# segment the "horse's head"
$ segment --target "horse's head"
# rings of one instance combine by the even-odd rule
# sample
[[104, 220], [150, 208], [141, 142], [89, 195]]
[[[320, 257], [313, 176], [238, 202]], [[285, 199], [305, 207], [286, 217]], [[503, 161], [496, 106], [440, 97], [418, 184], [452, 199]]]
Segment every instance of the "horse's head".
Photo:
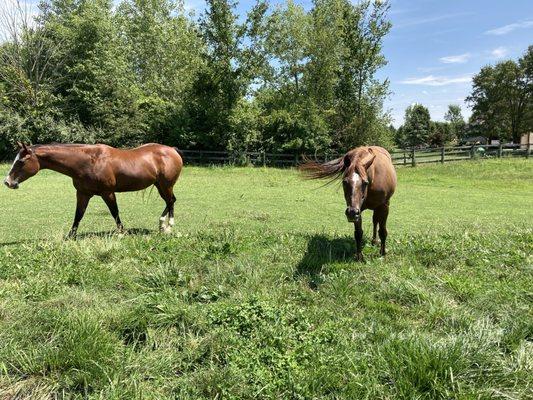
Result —
[[344, 172], [342, 181], [347, 208], [345, 212], [347, 218], [349, 222], [360, 222], [362, 207], [367, 196], [368, 188], [370, 184], [367, 171], [375, 159], [375, 155], [370, 148], [364, 148], [362, 149], [357, 149], [348, 153], [344, 157]]
[[35, 175], [40, 170], [40, 165], [37, 157], [33, 149], [18, 141], [19, 151], [7, 176], [4, 181], [4, 184], [11, 189], [17, 189], [22, 182]]

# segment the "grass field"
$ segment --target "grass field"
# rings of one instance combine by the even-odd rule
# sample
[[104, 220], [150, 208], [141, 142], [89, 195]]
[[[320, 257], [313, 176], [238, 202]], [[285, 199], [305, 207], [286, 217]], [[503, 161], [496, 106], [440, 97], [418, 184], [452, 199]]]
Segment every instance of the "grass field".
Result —
[[[399, 185], [391, 205], [387, 259], [378, 258], [378, 247], [365, 246], [366, 263], [355, 263], [352, 227], [345, 221], [342, 189], [337, 184], [320, 189], [320, 183], [300, 180], [295, 170], [186, 167], [177, 188], [176, 229], [170, 237], [156, 232], [163, 203], [154, 192], [118, 195], [121, 217], [130, 234], [120, 236], [112, 234], [113, 222], [100, 198], [92, 200], [76, 241], [63, 241], [73, 219], [75, 194], [68, 177], [44, 171], [14, 191], [0, 191], [0, 398], [181, 399], [533, 399], [533, 162], [525, 160], [492, 160], [398, 169]], [[370, 233], [371, 213], [363, 213], [366, 238]], [[2, 165], [2, 176], [10, 166]]]

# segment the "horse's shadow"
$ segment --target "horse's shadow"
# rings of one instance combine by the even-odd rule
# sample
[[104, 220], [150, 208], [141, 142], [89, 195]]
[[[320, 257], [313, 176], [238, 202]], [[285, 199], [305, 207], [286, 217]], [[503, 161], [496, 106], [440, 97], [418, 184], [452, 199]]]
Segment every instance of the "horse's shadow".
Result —
[[155, 231], [150, 229], [142, 228], [131, 228], [129, 229], [125, 229], [124, 232], [120, 233], [115, 230], [104, 231], [94, 232], [88, 232], [80, 233], [76, 235], [76, 239], [99, 238], [113, 237], [121, 235], [128, 236], [145, 236], [150, 235], [155, 233]]
[[297, 266], [294, 275], [295, 280], [303, 278], [307, 279], [309, 287], [315, 291], [323, 281], [323, 266], [328, 263], [334, 262], [351, 263], [355, 262], [355, 255], [356, 251], [355, 240], [350, 237], [343, 237], [331, 238], [325, 235], [314, 235], [309, 238], [306, 252], [304, 256]]

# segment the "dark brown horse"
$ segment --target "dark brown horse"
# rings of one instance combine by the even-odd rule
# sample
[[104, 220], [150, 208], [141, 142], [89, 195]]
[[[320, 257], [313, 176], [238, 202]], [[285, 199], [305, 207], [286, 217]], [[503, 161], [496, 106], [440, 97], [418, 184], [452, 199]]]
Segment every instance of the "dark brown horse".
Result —
[[174, 223], [174, 204], [176, 199], [173, 193], [173, 187], [179, 177], [183, 164], [182, 159], [175, 148], [157, 144], [147, 144], [134, 149], [117, 149], [103, 144], [89, 145], [67, 144], [37, 145], [29, 146], [19, 143], [19, 151], [4, 182], [8, 188], [17, 189], [22, 182], [35, 175], [40, 169], [50, 169], [71, 177], [77, 193], [77, 203], [74, 221], [69, 236], [74, 237], [90, 199], [96, 195], [102, 197], [113, 217], [120, 232], [124, 229], [120, 219], [115, 193], [142, 190], [154, 184], [167, 205], [160, 219], [160, 230], [169, 234]]
[[345, 212], [348, 222], [354, 222], [357, 253], [357, 259], [362, 261], [362, 240], [363, 234], [361, 212], [367, 209], [373, 210], [373, 236], [372, 243], [377, 245], [376, 234], [379, 224], [379, 235], [381, 242], [381, 255], [385, 255], [385, 244], [387, 236], [386, 223], [389, 211], [389, 201], [395, 190], [397, 181], [390, 154], [383, 148], [376, 146], [366, 146], [352, 149], [342, 157], [322, 164], [314, 162], [309, 162], [300, 166], [300, 170], [310, 179], [327, 179], [334, 180], [342, 177], [342, 181], [347, 208]]

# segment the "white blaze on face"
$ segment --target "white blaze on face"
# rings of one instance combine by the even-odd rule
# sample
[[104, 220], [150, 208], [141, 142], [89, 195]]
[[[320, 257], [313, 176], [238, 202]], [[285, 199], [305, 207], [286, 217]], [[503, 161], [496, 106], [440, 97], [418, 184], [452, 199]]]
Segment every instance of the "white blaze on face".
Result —
[[7, 175], [5, 180], [8, 182], [10, 182], [10, 176], [14, 167], [16, 163], [20, 158], [19, 154], [18, 153]]
[[356, 188], [360, 183], [362, 181], [360, 176], [355, 171], [352, 175], [351, 179], [352, 181], [353, 187]]

